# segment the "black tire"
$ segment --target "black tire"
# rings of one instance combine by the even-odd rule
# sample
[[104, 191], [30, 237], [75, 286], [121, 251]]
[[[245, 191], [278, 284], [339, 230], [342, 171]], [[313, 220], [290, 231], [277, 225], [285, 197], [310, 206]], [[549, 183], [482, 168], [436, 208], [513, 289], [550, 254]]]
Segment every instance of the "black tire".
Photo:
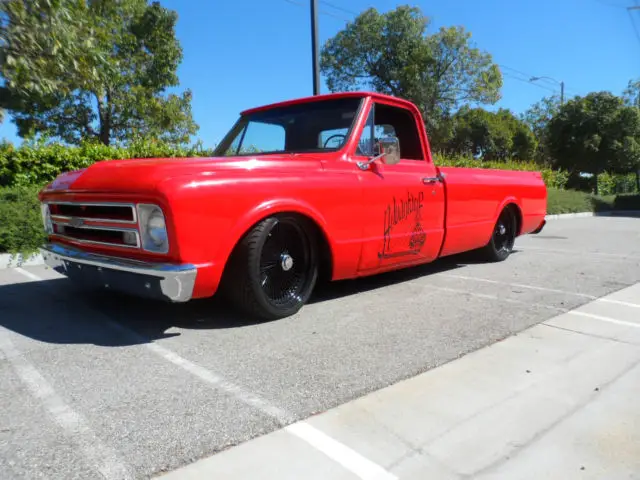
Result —
[[314, 229], [303, 219], [294, 215], [275, 215], [260, 222], [247, 233], [235, 250], [230, 261], [225, 286], [227, 297], [240, 310], [260, 319], [273, 320], [290, 316], [298, 312], [310, 297], [317, 281], [319, 268], [317, 242], [312, 233]]
[[484, 248], [482, 252], [486, 260], [493, 262], [498, 262], [506, 260], [512, 252], [517, 234], [517, 226], [518, 224], [516, 215], [512, 208], [506, 207], [501, 213], [494, 227], [490, 241]]

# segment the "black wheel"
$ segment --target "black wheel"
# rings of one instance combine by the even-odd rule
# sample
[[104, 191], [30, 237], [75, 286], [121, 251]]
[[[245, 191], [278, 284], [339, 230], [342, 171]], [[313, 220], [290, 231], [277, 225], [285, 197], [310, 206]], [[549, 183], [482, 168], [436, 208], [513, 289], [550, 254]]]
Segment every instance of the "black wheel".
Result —
[[298, 312], [310, 297], [318, 277], [318, 250], [309, 225], [302, 219], [296, 216], [284, 215], [276, 215], [261, 221], [242, 239], [231, 259], [225, 287], [228, 297], [238, 308], [261, 319], [272, 320], [289, 316]]
[[517, 219], [514, 211], [510, 208], [505, 208], [501, 213], [494, 228], [490, 241], [484, 248], [483, 252], [486, 259], [490, 261], [497, 262], [507, 259], [513, 250], [517, 233]]

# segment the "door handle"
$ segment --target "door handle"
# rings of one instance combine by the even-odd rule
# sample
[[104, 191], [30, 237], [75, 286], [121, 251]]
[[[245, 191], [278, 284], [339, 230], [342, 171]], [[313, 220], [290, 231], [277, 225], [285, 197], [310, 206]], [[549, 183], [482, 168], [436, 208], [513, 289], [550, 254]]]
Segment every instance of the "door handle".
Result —
[[422, 180], [423, 184], [434, 184], [440, 181], [440, 177], [423, 177]]

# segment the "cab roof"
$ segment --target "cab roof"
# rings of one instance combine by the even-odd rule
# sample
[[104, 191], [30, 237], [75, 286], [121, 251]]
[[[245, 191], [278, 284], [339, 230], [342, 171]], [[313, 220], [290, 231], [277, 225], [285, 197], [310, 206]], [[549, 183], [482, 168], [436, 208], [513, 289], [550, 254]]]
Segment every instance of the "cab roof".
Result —
[[415, 105], [407, 100], [392, 96], [375, 92], [363, 91], [354, 91], [350, 92], [343, 92], [317, 95], [293, 99], [265, 105], [244, 110], [240, 115], [244, 115], [267, 110], [273, 108], [281, 107], [334, 99], [360, 97], [360, 98], [371, 97], [375, 100], [391, 101], [399, 105], [404, 106], [410, 109], [414, 109]]

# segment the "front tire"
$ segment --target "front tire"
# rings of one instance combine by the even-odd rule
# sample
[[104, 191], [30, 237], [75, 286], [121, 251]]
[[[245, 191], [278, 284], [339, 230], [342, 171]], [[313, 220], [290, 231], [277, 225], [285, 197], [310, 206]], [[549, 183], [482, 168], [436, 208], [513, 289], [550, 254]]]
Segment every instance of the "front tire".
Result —
[[263, 220], [251, 229], [240, 242], [230, 260], [228, 278], [226, 282], [227, 296], [238, 309], [263, 320], [273, 320], [283, 318], [297, 313], [308, 300], [312, 293], [318, 278], [318, 251], [312, 228], [305, 219], [292, 215], [276, 215]]
[[517, 234], [517, 218], [512, 208], [507, 207], [501, 213], [494, 227], [492, 235], [490, 240], [483, 250], [484, 255], [487, 260], [493, 262], [498, 262], [506, 260], [512, 252]]

